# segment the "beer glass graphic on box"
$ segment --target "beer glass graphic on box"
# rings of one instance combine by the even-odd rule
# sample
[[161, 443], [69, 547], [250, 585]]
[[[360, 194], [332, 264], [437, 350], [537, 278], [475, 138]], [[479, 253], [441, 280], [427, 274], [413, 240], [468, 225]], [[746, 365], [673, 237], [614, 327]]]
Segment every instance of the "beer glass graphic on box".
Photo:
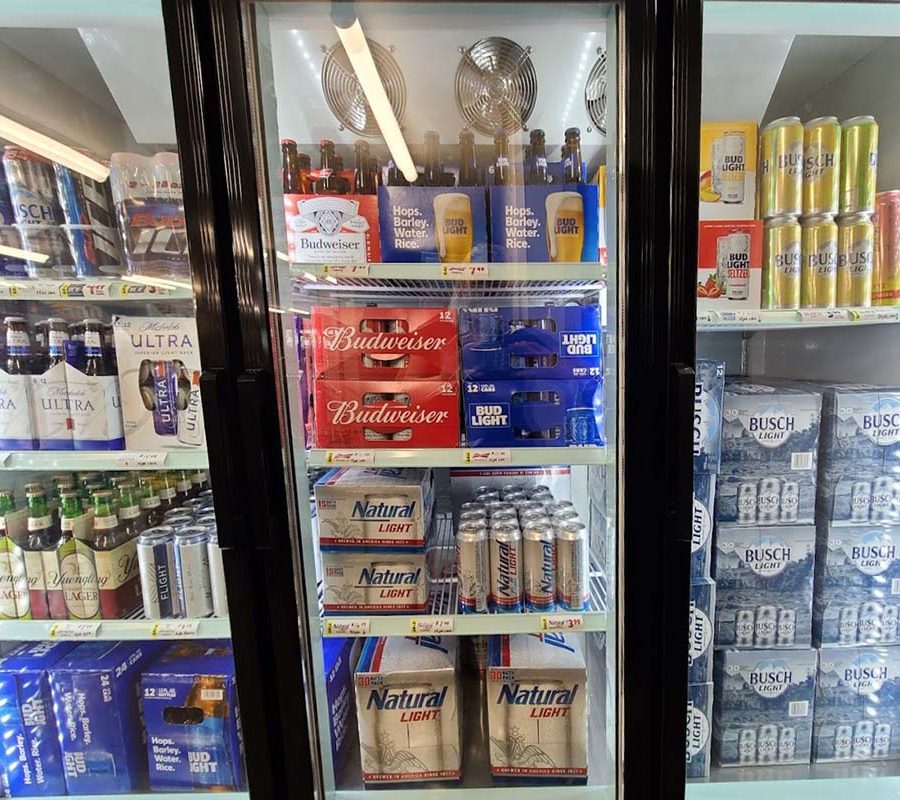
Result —
[[443, 263], [470, 262], [472, 257], [473, 237], [473, 223], [471, 201], [468, 195], [461, 193], [443, 193], [436, 196], [433, 201], [435, 225], [435, 235], [439, 259]]
[[547, 247], [551, 262], [581, 262], [584, 242], [584, 214], [583, 199], [580, 193], [571, 191], [549, 193], [545, 201], [546, 215]]

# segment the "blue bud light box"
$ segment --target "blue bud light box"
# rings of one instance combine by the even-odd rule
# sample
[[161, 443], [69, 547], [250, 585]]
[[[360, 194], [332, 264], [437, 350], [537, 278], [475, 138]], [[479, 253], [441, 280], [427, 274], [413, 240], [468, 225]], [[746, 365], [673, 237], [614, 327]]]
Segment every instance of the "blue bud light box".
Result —
[[599, 262], [599, 187], [595, 184], [548, 185], [525, 185], [493, 186], [489, 188], [491, 237], [491, 262]]
[[488, 258], [485, 191], [483, 187], [378, 187], [379, 222], [382, 260], [386, 263], [399, 262], [429, 263], [444, 262], [451, 263], [486, 262]]

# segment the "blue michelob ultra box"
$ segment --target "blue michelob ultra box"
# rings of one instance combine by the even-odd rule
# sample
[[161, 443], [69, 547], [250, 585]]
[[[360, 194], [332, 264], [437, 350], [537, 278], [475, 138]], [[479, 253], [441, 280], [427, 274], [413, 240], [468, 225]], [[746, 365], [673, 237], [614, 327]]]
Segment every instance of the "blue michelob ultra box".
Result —
[[460, 308], [459, 320], [462, 372], [464, 379], [483, 380], [507, 380], [519, 378], [559, 379], [602, 377], [602, 347], [600, 313], [598, 306], [509, 306], [511, 307]]
[[171, 646], [141, 675], [141, 692], [144, 722], [147, 734], [150, 788], [154, 791], [190, 790], [217, 791], [241, 790], [245, 783], [243, 751], [233, 657], [230, 642], [222, 641], [180, 643]]
[[0, 739], [3, 743], [0, 753], [0, 761], [4, 794], [14, 797], [63, 795], [67, 793], [48, 677], [48, 669], [76, 646], [71, 643], [40, 643], [22, 644], [0, 662]]
[[602, 380], [598, 378], [566, 380], [534, 380], [464, 381], [465, 420], [468, 444], [473, 447], [516, 446], [540, 447], [597, 446], [604, 444], [604, 409]]
[[485, 191], [483, 187], [378, 187], [378, 202], [382, 262], [487, 262], [487, 225]]
[[139, 681], [142, 670], [161, 649], [161, 645], [147, 642], [99, 642], [82, 643], [50, 668], [50, 683], [63, 757], [64, 772], [68, 793], [82, 795], [127, 793], [142, 790], [146, 784], [147, 766], [143, 729], [140, 716]]
[[335, 775], [339, 775], [347, 759], [357, 726], [355, 709], [353, 676], [354, 666], [354, 649], [360, 640], [353, 638], [324, 638], [323, 643], [324, 665], [333, 761]]
[[696, 363], [693, 427], [693, 473], [717, 473], [719, 469], [722, 443], [722, 415], [725, 378], [725, 363], [721, 361], [699, 359]]
[[547, 185], [514, 185], [489, 187], [491, 241], [490, 252], [492, 262], [599, 262], [599, 187], [595, 184], [551, 184]]

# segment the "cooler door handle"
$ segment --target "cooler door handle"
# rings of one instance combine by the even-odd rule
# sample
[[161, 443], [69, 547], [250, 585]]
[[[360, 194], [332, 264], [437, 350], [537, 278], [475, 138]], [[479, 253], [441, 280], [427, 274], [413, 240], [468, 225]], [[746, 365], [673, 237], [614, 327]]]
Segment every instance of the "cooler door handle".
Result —
[[693, 505], [693, 468], [684, 468], [688, 461], [681, 455], [693, 452], [694, 400], [696, 377], [694, 368], [684, 363], [674, 363], [672, 367], [672, 391], [674, 412], [672, 446], [672, 456], [670, 460], [670, 478], [668, 485], [674, 489], [669, 499], [669, 513], [672, 524], [674, 540], [688, 541], [692, 538], [690, 522]]

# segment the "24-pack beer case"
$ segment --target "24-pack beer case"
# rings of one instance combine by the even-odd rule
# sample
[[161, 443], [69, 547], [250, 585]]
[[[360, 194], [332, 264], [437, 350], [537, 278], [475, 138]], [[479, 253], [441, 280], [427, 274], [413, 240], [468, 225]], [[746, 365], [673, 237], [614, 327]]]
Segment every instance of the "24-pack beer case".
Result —
[[722, 443], [722, 411], [725, 380], [725, 362], [698, 358], [696, 365], [693, 424], [693, 473], [718, 473]]
[[687, 714], [686, 719], [686, 777], [705, 777], [709, 774], [712, 734], [713, 683], [688, 684]]
[[712, 680], [713, 671], [714, 639], [714, 615], [716, 604], [716, 584], [711, 578], [692, 578], [690, 586], [690, 597], [688, 635], [688, 683], [703, 683]]
[[693, 477], [693, 495], [691, 529], [691, 578], [710, 577], [714, 516], [715, 484], [716, 478], [715, 474], [703, 473], [695, 473]]

